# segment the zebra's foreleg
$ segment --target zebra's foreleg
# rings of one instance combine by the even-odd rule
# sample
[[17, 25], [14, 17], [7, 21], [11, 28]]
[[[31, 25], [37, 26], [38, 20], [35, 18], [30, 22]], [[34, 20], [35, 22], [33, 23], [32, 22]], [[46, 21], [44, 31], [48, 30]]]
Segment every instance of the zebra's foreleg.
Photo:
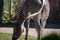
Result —
[[27, 19], [24, 24], [24, 25], [26, 29], [26, 31], [25, 40], [28, 40], [28, 33], [30, 21], [30, 19]]
[[17, 19], [17, 23], [14, 23], [13, 32], [12, 40], [16, 40], [20, 37], [18, 36], [22, 36], [20, 35], [24, 32], [21, 32], [24, 30], [21, 30], [21, 26], [24, 20], [22, 19], [18, 20]]
[[16, 40], [20, 37], [18, 36], [21, 36], [21, 29], [20, 25], [15, 25], [13, 29], [13, 33], [12, 40]]

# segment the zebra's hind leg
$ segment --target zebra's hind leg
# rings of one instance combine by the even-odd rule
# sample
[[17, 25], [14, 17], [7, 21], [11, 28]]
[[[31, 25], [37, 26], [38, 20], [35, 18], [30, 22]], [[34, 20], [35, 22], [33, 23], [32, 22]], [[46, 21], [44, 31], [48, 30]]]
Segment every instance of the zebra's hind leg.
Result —
[[42, 27], [41, 31], [42, 37], [44, 36], [43, 33], [43, 31], [46, 25], [47, 20], [49, 16], [50, 8], [49, 0], [45, 0], [45, 3], [43, 12], [41, 21], [42, 23]]
[[41, 29], [39, 24], [37, 20], [38, 19], [34, 19], [35, 26], [36, 26], [37, 35], [37, 37], [38, 35], [37, 40], [40, 40], [40, 31]]
[[46, 23], [46, 21], [44, 21], [43, 23], [42, 21], [41, 33], [41, 37], [45, 36], [43, 34], [43, 33]]

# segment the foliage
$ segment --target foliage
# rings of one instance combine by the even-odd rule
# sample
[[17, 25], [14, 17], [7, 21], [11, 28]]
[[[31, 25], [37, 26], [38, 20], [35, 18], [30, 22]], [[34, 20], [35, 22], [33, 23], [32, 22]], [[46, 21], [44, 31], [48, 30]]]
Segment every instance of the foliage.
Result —
[[4, 0], [4, 4], [3, 11], [2, 19], [5, 20], [13, 18], [14, 12], [15, 12], [15, 8], [17, 4], [17, 0]]
[[8, 19], [12, 17], [11, 12], [11, 6], [10, 8], [11, 4], [11, 0], [4, 0], [4, 4], [3, 11], [2, 19], [4, 20]]
[[59, 36], [56, 34], [52, 34], [48, 36], [47, 36], [41, 39], [44, 40], [60, 40], [60, 34]]
[[3, 17], [3, 20], [6, 20], [12, 18], [13, 15], [9, 14], [9, 12], [7, 11], [2, 12], [4, 13], [2, 17]]
[[19, 0], [4, 0], [3, 12], [2, 15], [3, 13], [2, 18], [3, 19], [2, 23], [6, 23], [4, 22], [10, 19], [14, 19], [12, 18], [16, 16], [15, 15], [14, 12], [15, 14], [16, 5], [17, 5]]

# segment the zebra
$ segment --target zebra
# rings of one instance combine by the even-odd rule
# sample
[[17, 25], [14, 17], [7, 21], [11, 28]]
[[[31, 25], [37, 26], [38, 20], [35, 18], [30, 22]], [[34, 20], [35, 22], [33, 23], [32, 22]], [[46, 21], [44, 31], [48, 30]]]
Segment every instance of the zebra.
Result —
[[[28, 32], [30, 21], [30, 19], [34, 20], [36, 28], [38, 38], [37, 36], [37, 39], [40, 40], [40, 36], [42, 36], [44, 27], [45, 27], [47, 19], [48, 19], [49, 15], [50, 8], [49, 1], [47, 0], [22, 0], [20, 5], [20, 3], [19, 2], [16, 8], [16, 12], [15, 13], [16, 16], [14, 17], [17, 18], [13, 21], [10, 20], [11, 23], [14, 23], [13, 32], [12, 40], [17, 40], [19, 37], [19, 35], [20, 37], [23, 32], [21, 27], [23, 26], [21, 26], [23, 23], [26, 29], [26, 31], [25, 40], [28, 40], [27, 36], [28, 38]], [[44, 18], [43, 16], [44, 14]]]

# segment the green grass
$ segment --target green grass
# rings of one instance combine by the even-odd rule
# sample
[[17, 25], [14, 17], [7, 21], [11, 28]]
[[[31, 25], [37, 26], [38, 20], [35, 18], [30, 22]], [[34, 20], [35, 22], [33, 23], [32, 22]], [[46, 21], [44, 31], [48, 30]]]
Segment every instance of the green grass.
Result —
[[5, 33], [0, 33], [0, 40], [11, 40], [11, 36], [13, 35]]
[[[0, 33], [0, 40], [11, 40], [12, 38], [12, 34], [2, 33]], [[29, 36], [28, 39], [29, 40], [36, 40], [36, 37]], [[24, 40], [24, 36], [22, 36], [18, 39], [23, 40]]]
[[[48, 36], [47, 36], [41, 39], [44, 40], [60, 40], [60, 34], [58, 37], [56, 34], [52, 34]], [[12, 34], [2, 33], [0, 33], [0, 40], [11, 40], [12, 38]], [[37, 40], [37, 38], [35, 37], [30, 36], [29, 35], [28, 40]], [[22, 36], [18, 39], [23, 40], [24, 40], [24, 36]]]

